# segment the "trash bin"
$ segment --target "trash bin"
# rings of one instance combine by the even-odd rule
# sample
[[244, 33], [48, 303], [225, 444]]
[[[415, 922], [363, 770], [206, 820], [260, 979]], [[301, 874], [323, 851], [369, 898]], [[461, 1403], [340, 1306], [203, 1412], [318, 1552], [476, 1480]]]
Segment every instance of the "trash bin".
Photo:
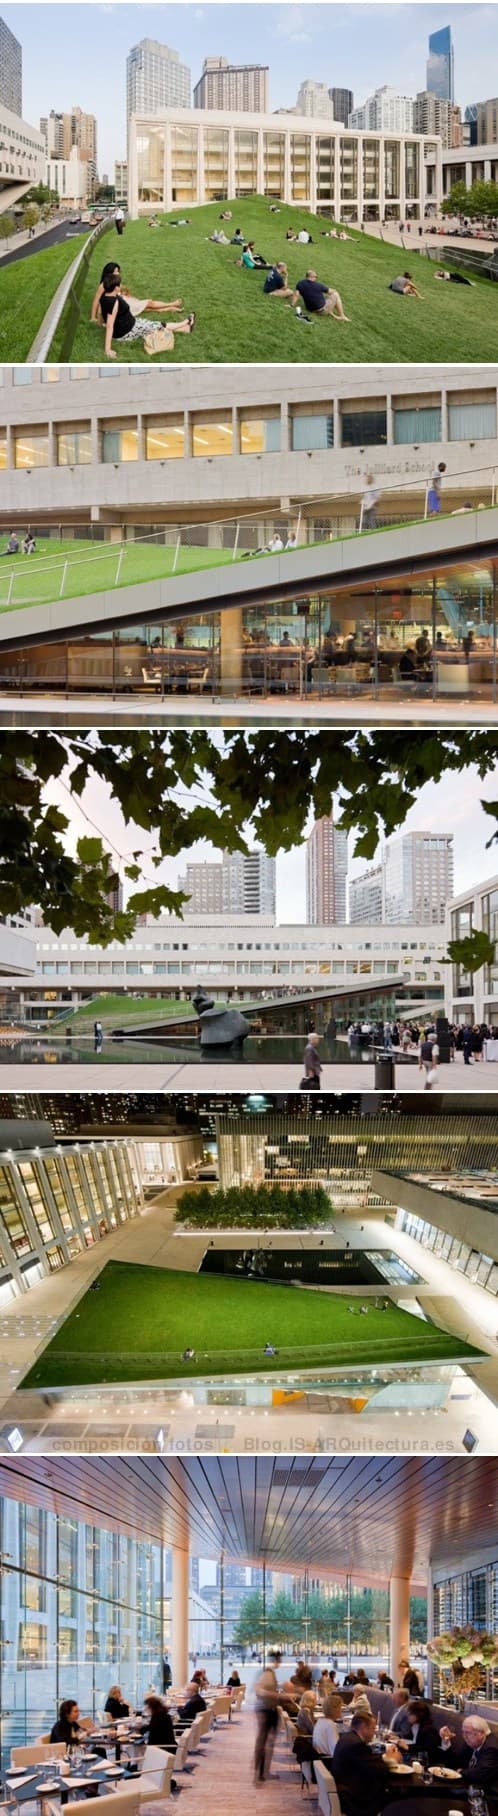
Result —
[[393, 1055], [388, 1052], [377, 1053], [375, 1060], [375, 1069], [374, 1084], [376, 1090], [387, 1090], [395, 1088], [395, 1064]]

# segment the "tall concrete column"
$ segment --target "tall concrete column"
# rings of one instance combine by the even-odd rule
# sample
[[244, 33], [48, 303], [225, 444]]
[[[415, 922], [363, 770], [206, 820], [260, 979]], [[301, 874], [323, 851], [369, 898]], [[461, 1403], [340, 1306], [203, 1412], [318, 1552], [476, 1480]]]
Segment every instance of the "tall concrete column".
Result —
[[230, 696], [240, 693], [242, 678], [243, 652], [242, 634], [243, 614], [241, 606], [221, 610], [220, 617], [220, 675], [222, 695]]
[[171, 126], [169, 122], [166, 122], [164, 130], [164, 154], [163, 177], [163, 203], [164, 209], [169, 211], [172, 206], [171, 156]]
[[264, 129], [260, 126], [257, 130], [257, 191], [260, 196], [264, 195], [265, 186], [264, 179]]
[[385, 216], [385, 140], [383, 136], [380, 141], [379, 152], [379, 220], [381, 223]]
[[472, 186], [472, 160], [465, 160], [465, 185], [469, 190]]
[[198, 171], [197, 196], [192, 199], [200, 203], [205, 203], [205, 174], [204, 151], [204, 127], [201, 125], [198, 130]]
[[342, 197], [341, 174], [341, 134], [338, 132], [335, 138], [334, 159], [335, 157], [334, 178], [334, 206], [333, 213], [336, 221], [340, 221], [342, 217]]
[[189, 1559], [189, 1554], [175, 1545], [172, 1549], [172, 1643], [171, 1650], [173, 1681], [174, 1686], [182, 1687], [188, 1682], [189, 1674], [188, 1621]]
[[409, 1659], [410, 1626], [409, 1615], [410, 1591], [410, 1578], [406, 1576], [392, 1576], [390, 1582], [390, 1673], [396, 1686], [399, 1682], [401, 1659]]

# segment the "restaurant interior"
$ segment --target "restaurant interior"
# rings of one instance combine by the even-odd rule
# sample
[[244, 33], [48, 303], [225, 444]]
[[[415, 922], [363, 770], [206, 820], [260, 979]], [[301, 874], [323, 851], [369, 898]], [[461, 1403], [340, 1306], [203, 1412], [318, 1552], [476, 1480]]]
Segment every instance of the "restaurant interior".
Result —
[[223, 1807], [245, 1816], [262, 1792], [274, 1816], [297, 1812], [305, 1798], [323, 1816], [374, 1816], [383, 1809], [400, 1816], [408, 1798], [412, 1816], [466, 1816], [495, 1811], [498, 1794], [498, 1648], [494, 1640], [498, 1595], [497, 1462], [491, 1458], [440, 1455], [316, 1456], [81, 1457], [68, 1452], [59, 1458], [11, 1457], [0, 1464], [1, 1763], [4, 1808], [14, 1816], [58, 1816], [64, 1806], [82, 1801], [103, 1816], [136, 1816], [181, 1794], [193, 1816]]

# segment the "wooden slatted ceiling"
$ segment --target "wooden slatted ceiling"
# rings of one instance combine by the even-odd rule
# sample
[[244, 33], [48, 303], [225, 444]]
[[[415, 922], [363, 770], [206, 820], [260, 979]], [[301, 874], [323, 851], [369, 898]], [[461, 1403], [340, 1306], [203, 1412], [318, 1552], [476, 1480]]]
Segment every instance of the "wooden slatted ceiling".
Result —
[[370, 1580], [385, 1581], [393, 1570], [410, 1570], [419, 1581], [425, 1578], [429, 1559], [452, 1563], [472, 1550], [498, 1545], [498, 1459], [457, 1456], [435, 1458], [289, 1458], [207, 1457], [184, 1460], [173, 1458], [5, 1458], [0, 1465], [0, 1492], [92, 1523], [190, 1549], [194, 1553], [255, 1562], [265, 1559], [272, 1568], [301, 1569], [308, 1565], [326, 1574], [351, 1570]]

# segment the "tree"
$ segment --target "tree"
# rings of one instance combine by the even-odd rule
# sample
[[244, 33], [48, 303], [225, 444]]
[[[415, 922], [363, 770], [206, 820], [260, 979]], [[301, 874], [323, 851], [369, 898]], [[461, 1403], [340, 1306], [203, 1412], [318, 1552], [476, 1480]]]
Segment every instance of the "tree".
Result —
[[454, 184], [448, 196], [443, 201], [441, 205], [441, 212], [445, 215], [456, 215], [461, 219], [469, 215], [469, 208], [471, 195], [471, 191], [467, 189], [465, 182], [462, 180]]
[[412, 1595], [410, 1599], [410, 1640], [412, 1645], [425, 1644], [427, 1637], [427, 1596], [418, 1596]]
[[[248, 830], [269, 853], [288, 850], [303, 840], [311, 812], [317, 818], [330, 813], [335, 797], [340, 796], [340, 826], [355, 833], [355, 855], [372, 858], [382, 833], [389, 836], [401, 826], [425, 783], [460, 774], [473, 764], [481, 780], [494, 769], [498, 755], [498, 730], [457, 731], [289, 731], [123, 730], [69, 732], [20, 730], [0, 731], [0, 914], [12, 914], [34, 903], [57, 933], [67, 926], [97, 944], [130, 937], [140, 912], [181, 911], [185, 896], [165, 883], [144, 882], [144, 864], [154, 871], [166, 856], [177, 856], [198, 840], [207, 839], [219, 850], [245, 850]], [[133, 850], [121, 862], [122, 874], [133, 887], [126, 909], [114, 912], [107, 897], [117, 858], [97, 831], [79, 839], [74, 857], [66, 849], [70, 813], [47, 799], [47, 785], [64, 777], [71, 797], [79, 802], [87, 785], [100, 777], [121, 809]], [[495, 823], [487, 846], [498, 840], [498, 800], [482, 801], [483, 809]]]
[[260, 1592], [256, 1591], [246, 1597], [234, 1628], [233, 1635], [234, 1644], [242, 1648], [260, 1645], [263, 1639], [265, 1628], [263, 1598]]
[[40, 210], [37, 204], [33, 202], [24, 206], [22, 217], [22, 225], [25, 230], [29, 231], [37, 224], [40, 218]]
[[0, 214], [0, 239], [5, 239], [8, 245], [9, 240], [14, 232], [16, 224], [13, 216], [7, 212]]

